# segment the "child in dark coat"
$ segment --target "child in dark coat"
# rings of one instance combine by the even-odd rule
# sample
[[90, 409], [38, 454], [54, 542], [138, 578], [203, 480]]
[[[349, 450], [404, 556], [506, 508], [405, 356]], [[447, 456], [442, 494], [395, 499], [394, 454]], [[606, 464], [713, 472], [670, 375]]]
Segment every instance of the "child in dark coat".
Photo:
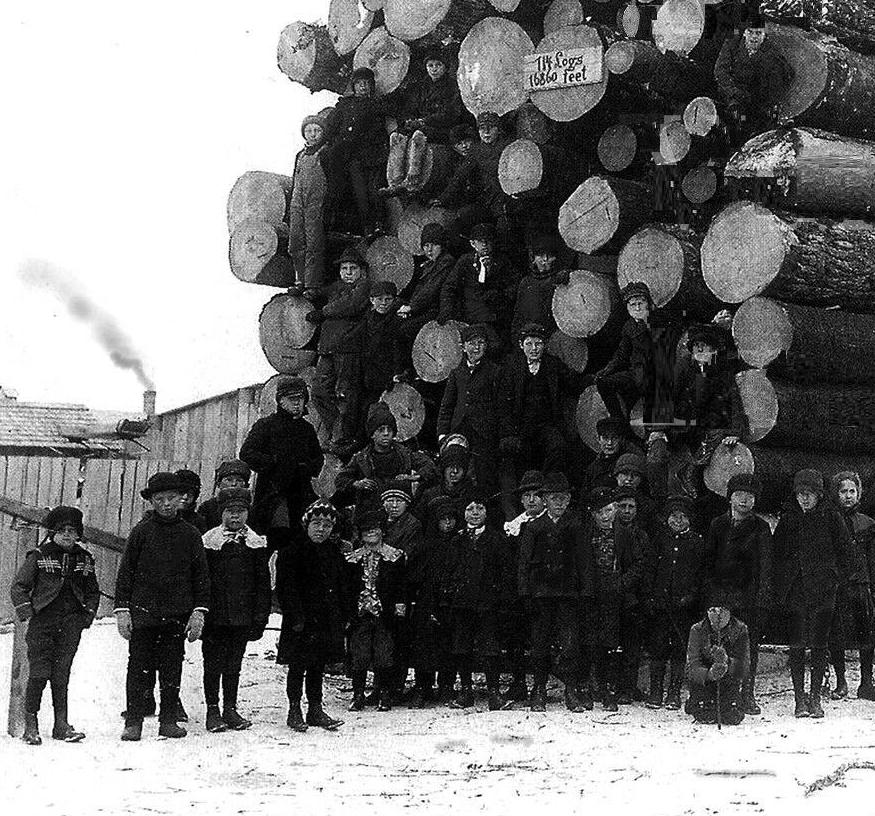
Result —
[[29, 673], [25, 697], [25, 729], [22, 739], [31, 746], [41, 744], [38, 726], [38, 715], [45, 686], [50, 683], [54, 714], [53, 739], [79, 743], [86, 735], [68, 723], [68, 685], [73, 661], [84, 629], [90, 627], [97, 612], [100, 596], [93, 557], [80, 545], [84, 532], [82, 511], [74, 507], [58, 506], [45, 515], [42, 525], [49, 532], [37, 549], [29, 551], [12, 584], [10, 594], [18, 620], [29, 621], [26, 637]]
[[[287, 726], [297, 732], [305, 732], [309, 725], [335, 731], [344, 722], [327, 714], [323, 707], [323, 675], [326, 664], [343, 660], [346, 603], [344, 545], [336, 533], [339, 516], [333, 504], [318, 498], [305, 511], [301, 519], [306, 535], [278, 555], [276, 589], [283, 618], [277, 650], [277, 662], [288, 666], [286, 689], [289, 703]], [[308, 710], [305, 722], [301, 708], [301, 698], [306, 688]]]
[[467, 448], [460, 444], [453, 443], [445, 446], [439, 457], [437, 465], [441, 475], [440, 483], [427, 488], [421, 492], [413, 512], [421, 522], [425, 529], [435, 521], [429, 515], [429, 508], [433, 500], [441, 495], [455, 501], [459, 501], [473, 483], [468, 473], [470, 461], [470, 456]]
[[[215, 474], [215, 488], [216, 494], [223, 489], [234, 488], [248, 488], [252, 472], [250, 467], [240, 459], [223, 461], [217, 468]], [[221, 525], [222, 515], [218, 502], [218, 496], [214, 495], [202, 503], [197, 509], [198, 527], [203, 533]]]
[[[252, 723], [237, 712], [237, 699], [241, 669], [247, 643], [261, 639], [271, 610], [271, 589], [267, 542], [246, 525], [251, 502], [251, 492], [246, 488], [223, 488], [217, 497], [222, 516], [221, 525], [210, 530], [203, 537], [210, 579], [210, 607], [206, 617], [202, 638], [204, 692], [207, 706], [206, 727], [209, 732], [247, 729]], [[219, 689], [221, 681], [223, 706], [219, 710]]]
[[526, 323], [536, 323], [544, 327], [549, 336], [557, 328], [552, 310], [552, 301], [557, 286], [568, 284], [570, 276], [568, 269], [557, 269], [557, 252], [556, 241], [549, 236], [538, 236], [530, 245], [531, 261], [530, 271], [521, 279], [517, 290], [511, 327], [511, 336], [516, 336]]
[[179, 497], [183, 487], [174, 473], [159, 472], [152, 476], [140, 494], [152, 504], [152, 511], [131, 530], [119, 567], [115, 593], [115, 614], [119, 633], [129, 644], [126, 689], [127, 703], [122, 741], [138, 741], [141, 737], [142, 725], [152, 672], [157, 670], [160, 688], [159, 735], [172, 738], [185, 737], [187, 732], [176, 723], [185, 638], [192, 642], [200, 638], [210, 599], [209, 571], [201, 536], [197, 529], [182, 519], [179, 513]]

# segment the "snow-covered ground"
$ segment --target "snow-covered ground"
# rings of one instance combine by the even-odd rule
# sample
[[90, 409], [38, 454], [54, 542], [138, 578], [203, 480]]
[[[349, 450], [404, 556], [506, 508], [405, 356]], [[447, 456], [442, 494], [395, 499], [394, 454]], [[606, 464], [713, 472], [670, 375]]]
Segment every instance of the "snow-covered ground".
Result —
[[[184, 740], [157, 739], [157, 720], [147, 719], [142, 743], [120, 743], [126, 649], [111, 621], [101, 621], [84, 634], [71, 685], [71, 721], [89, 734], [85, 743], [69, 745], [46, 739], [39, 749], [8, 737], [0, 737], [0, 798], [3, 813], [64, 814], [292, 814], [305, 805], [312, 814], [380, 812], [477, 813], [564, 813], [623, 814], [826, 813], [852, 807], [854, 816], [875, 812], [875, 770], [851, 770], [840, 785], [831, 785], [806, 797], [804, 787], [851, 761], [875, 762], [875, 705], [853, 699], [829, 704], [823, 721], [792, 719], [788, 676], [782, 671], [765, 676], [758, 687], [765, 713], [733, 729], [698, 726], [682, 713], [647, 710], [640, 704], [611, 715], [599, 710], [575, 716], [566, 711], [555, 688], [546, 715], [521, 710], [489, 713], [481, 700], [476, 711], [438, 710], [346, 713], [350, 690], [345, 679], [331, 679], [325, 708], [347, 721], [336, 734], [313, 729], [301, 736], [285, 728], [284, 670], [272, 661], [276, 632], [251, 645], [244, 666], [240, 709], [256, 721], [250, 731], [213, 734], [204, 732], [199, 645], [188, 645], [182, 698], [193, 720]], [[12, 635], [0, 634], [0, 710], [6, 712]], [[48, 689], [43, 708], [44, 737], [52, 718]]]

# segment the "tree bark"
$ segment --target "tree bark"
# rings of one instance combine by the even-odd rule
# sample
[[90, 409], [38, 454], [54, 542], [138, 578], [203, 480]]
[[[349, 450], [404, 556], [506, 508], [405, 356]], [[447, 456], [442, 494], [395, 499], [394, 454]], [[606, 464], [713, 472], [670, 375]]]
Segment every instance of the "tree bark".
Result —
[[558, 224], [560, 234], [569, 247], [579, 252], [592, 253], [605, 245], [616, 236], [617, 242], [624, 240], [650, 219], [652, 212], [653, 190], [644, 184], [606, 176], [592, 176], [581, 184], [560, 208]]
[[743, 303], [733, 316], [732, 333], [739, 355], [746, 364], [759, 368], [763, 368], [776, 360], [781, 353], [789, 349], [794, 341], [793, 324], [784, 305], [768, 298], [752, 297]]
[[413, 276], [414, 264], [413, 255], [405, 248], [397, 237], [388, 235], [377, 238], [368, 248], [365, 255], [371, 279], [379, 281], [391, 281], [395, 283], [399, 292], [403, 290], [410, 282]]
[[825, 34], [833, 36], [846, 47], [863, 54], [875, 55], [875, 4], [870, 0], [831, 0], [827, 3], [820, 0], [760, 0], [760, 10], [763, 16], [770, 20], [804, 28], [812, 28]]
[[356, 50], [353, 60], [353, 69], [366, 67], [374, 71], [376, 83], [376, 96], [382, 96], [391, 93], [399, 87], [406, 76], [410, 62], [410, 50], [405, 42], [390, 35], [386, 28], [381, 26], [370, 32]]
[[288, 240], [288, 228], [284, 225], [272, 225], [257, 219], [251, 218], [245, 220], [234, 229], [229, 241], [229, 260], [232, 272], [239, 279], [246, 282], [278, 287], [288, 287], [294, 284], [295, 276], [293, 264], [287, 252]]
[[294, 346], [287, 336], [285, 330], [285, 314], [290, 297], [284, 293], [273, 297], [263, 308], [259, 318], [259, 338], [262, 349], [270, 365], [281, 374], [296, 374], [314, 363], [317, 355], [315, 350], [300, 349]]
[[866, 137], [875, 136], [875, 117], [871, 114], [875, 106], [875, 56], [860, 55], [825, 36], [816, 32], [804, 32], [784, 26], [776, 26], [776, 30], [768, 35], [782, 52], [795, 71], [795, 76], [788, 92], [779, 106], [779, 118], [793, 119], [795, 124], [830, 130], [844, 135]]
[[227, 218], [229, 234], [246, 219], [254, 218], [275, 226], [280, 226], [288, 219], [288, 207], [292, 186], [292, 177], [261, 171], [248, 171], [238, 178], [231, 190], [227, 203]]
[[725, 177], [735, 195], [761, 202], [767, 200], [770, 206], [817, 214], [828, 212], [871, 218], [875, 215], [875, 142], [856, 140], [823, 131], [806, 128], [795, 128], [787, 130], [773, 130], [754, 137], [732, 156], [725, 168]]
[[277, 61], [279, 69], [291, 80], [303, 85], [312, 91], [328, 90], [339, 94], [343, 93], [347, 85], [350, 72], [350, 61], [336, 53], [328, 27], [299, 22], [295, 22], [285, 27], [280, 35], [277, 48]]
[[488, 110], [502, 116], [526, 102], [527, 94], [523, 81], [523, 56], [532, 52], [535, 46], [522, 28], [509, 20], [491, 17], [476, 23], [464, 39], [459, 50], [457, 79], [463, 102], [468, 110], [475, 115]]
[[580, 0], [553, 0], [544, 16], [543, 25], [543, 31], [546, 36], [563, 27], [579, 25], [584, 22], [585, 16]]
[[374, 20], [374, 12], [369, 11], [356, 0], [330, 0], [328, 15], [328, 30], [336, 53], [342, 56], [354, 52], [370, 31]]
[[839, 307], [858, 312], [875, 313], [875, 226], [861, 222], [824, 223], [771, 212], [760, 205], [747, 202], [733, 202], [712, 221], [702, 246], [701, 255], [703, 277], [708, 288], [721, 300], [728, 303], [737, 303], [759, 294], [804, 305]]
[[595, 334], [608, 322], [615, 303], [619, 300], [616, 281], [606, 275], [582, 270], [571, 271], [569, 285], [557, 286], [552, 299], [552, 312], [558, 328], [569, 337], [584, 338]]
[[508, 195], [513, 195], [537, 189], [543, 177], [544, 163], [542, 155], [538, 145], [531, 141], [524, 139], [517, 139], [506, 146], [500, 158], [498, 166], [498, 177], [502, 190]]
[[703, 7], [698, 0], [667, 0], [661, 6], [652, 27], [652, 35], [657, 48], [662, 52], [671, 51], [684, 56], [690, 53], [700, 40], [704, 31], [705, 17]]
[[629, 125], [620, 123], [609, 127], [604, 131], [599, 139], [597, 147], [597, 154], [603, 167], [610, 172], [620, 172], [630, 167], [636, 157], [638, 147], [636, 133]]

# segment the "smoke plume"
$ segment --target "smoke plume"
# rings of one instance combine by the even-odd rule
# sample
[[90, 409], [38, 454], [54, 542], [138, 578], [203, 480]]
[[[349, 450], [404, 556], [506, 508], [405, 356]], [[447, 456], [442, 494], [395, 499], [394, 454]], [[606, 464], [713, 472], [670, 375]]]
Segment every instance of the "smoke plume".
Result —
[[154, 390], [153, 382], [146, 373], [143, 360], [134, 348], [131, 341], [112, 316], [80, 291], [76, 279], [65, 272], [44, 261], [31, 260], [23, 264], [20, 269], [21, 277], [31, 285], [48, 289], [60, 298], [74, 317], [90, 325], [98, 340], [108, 353], [113, 363], [120, 368], [133, 371], [145, 389]]

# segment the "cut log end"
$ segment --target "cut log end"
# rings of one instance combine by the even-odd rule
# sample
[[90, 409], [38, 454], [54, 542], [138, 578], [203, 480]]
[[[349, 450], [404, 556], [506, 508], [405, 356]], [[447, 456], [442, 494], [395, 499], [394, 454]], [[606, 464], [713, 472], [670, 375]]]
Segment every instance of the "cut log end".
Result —
[[433, 383], [442, 382], [448, 378], [451, 372], [461, 361], [463, 356], [460, 331], [466, 324], [451, 320], [442, 327], [435, 321], [430, 321], [421, 328], [414, 341], [412, 351], [412, 361], [418, 376], [425, 381]]
[[691, 148], [691, 137], [682, 120], [676, 119], [665, 123], [660, 127], [659, 142], [659, 157], [660, 163], [669, 164], [677, 164], [685, 158]]
[[366, 37], [371, 29], [374, 19], [374, 12], [370, 11], [357, 0], [330, 0], [328, 16], [328, 30], [336, 53], [342, 56], [354, 52]]
[[725, 497], [729, 481], [734, 475], [754, 472], [754, 459], [750, 449], [741, 442], [731, 447], [722, 444], [718, 445], [703, 473], [704, 482], [707, 488], [717, 495]]
[[380, 236], [368, 247], [365, 257], [368, 264], [369, 273], [372, 280], [391, 281], [395, 283], [399, 292], [409, 284], [413, 276], [414, 264], [413, 256], [402, 244], [398, 237], [392, 236]]
[[551, 335], [546, 351], [558, 358], [570, 369], [579, 373], [584, 373], [588, 363], [588, 345], [585, 339], [571, 337], [558, 330]]
[[635, 55], [634, 47], [630, 42], [621, 40], [612, 44], [605, 53], [605, 65], [609, 72], [616, 75], [621, 75], [629, 71], [634, 63]]
[[425, 418], [425, 407], [421, 396], [416, 389], [406, 383], [395, 383], [391, 389], [386, 391], [381, 395], [380, 400], [388, 405], [389, 409], [396, 421], [398, 430], [397, 437], [398, 441], [404, 442], [417, 436], [424, 426]]
[[768, 298], [753, 297], [743, 303], [733, 316], [732, 333], [739, 354], [742, 360], [753, 367], [762, 368], [775, 360], [781, 353], [790, 349], [793, 336], [793, 327], [786, 310], [781, 304]]
[[410, 49], [404, 41], [390, 35], [387, 29], [381, 26], [371, 31], [357, 48], [353, 60], [353, 69], [368, 68], [374, 72], [377, 97], [387, 95], [398, 89], [407, 74], [410, 62]]
[[582, 441], [593, 451], [599, 451], [598, 435], [596, 431], [596, 424], [600, 419], [608, 417], [609, 413], [595, 385], [587, 387], [580, 395], [575, 415], [575, 422], [578, 433]]
[[543, 30], [545, 36], [557, 30], [567, 26], [578, 25], [584, 22], [585, 14], [580, 0], [553, 0], [544, 15]]
[[658, 49], [664, 53], [669, 51], [684, 55], [689, 54], [703, 36], [705, 19], [703, 5], [697, 0], [667, 0], [661, 6], [652, 27], [653, 39]]
[[672, 300], [679, 291], [684, 278], [685, 258], [682, 246], [677, 238], [665, 230], [657, 226], [647, 226], [635, 233], [620, 252], [618, 263], [618, 284], [621, 288], [633, 281], [640, 281], [647, 284], [656, 307], [662, 307]]
[[683, 118], [684, 126], [691, 135], [706, 136], [718, 122], [718, 116], [716, 106], [712, 98], [702, 96], [691, 100], [687, 105], [684, 111]]
[[577, 270], [571, 272], [569, 285], [556, 287], [552, 303], [552, 312], [558, 328], [569, 337], [584, 338], [597, 333], [608, 321], [614, 304], [617, 298], [615, 281], [604, 275], [587, 271]]
[[232, 233], [229, 242], [229, 259], [232, 272], [239, 279], [245, 282], [273, 286], [287, 287], [292, 285], [294, 278], [294, 272], [291, 260], [286, 251], [288, 236], [285, 227], [276, 227], [257, 219], [245, 219]]
[[685, 197], [693, 204], [703, 204], [713, 198], [717, 191], [718, 183], [717, 176], [710, 166], [703, 164], [689, 170], [684, 176], [681, 182], [681, 189]]
[[602, 133], [597, 146], [597, 154], [601, 163], [605, 169], [611, 172], [621, 172], [630, 166], [634, 160], [637, 152], [637, 138], [633, 129], [625, 124], [617, 124], [609, 127]]
[[229, 194], [227, 205], [227, 215], [229, 234], [246, 219], [254, 218], [275, 226], [281, 226], [286, 218], [292, 183], [292, 178], [264, 171], [248, 171], [238, 178]]
[[452, 4], [452, 0], [384, 0], [383, 11], [386, 28], [395, 37], [408, 42], [418, 40], [433, 32], [446, 16]]
[[508, 144], [502, 152], [498, 166], [498, 177], [502, 190], [508, 195], [513, 195], [537, 189], [541, 182], [544, 168], [542, 155], [538, 145], [531, 141], [524, 139], [519, 139]]
[[747, 420], [750, 434], [749, 441], [754, 442], [762, 440], [775, 427], [778, 417], [778, 399], [774, 388], [768, 378], [765, 371], [761, 369], [753, 369], [741, 372], [736, 377], [736, 383]]

